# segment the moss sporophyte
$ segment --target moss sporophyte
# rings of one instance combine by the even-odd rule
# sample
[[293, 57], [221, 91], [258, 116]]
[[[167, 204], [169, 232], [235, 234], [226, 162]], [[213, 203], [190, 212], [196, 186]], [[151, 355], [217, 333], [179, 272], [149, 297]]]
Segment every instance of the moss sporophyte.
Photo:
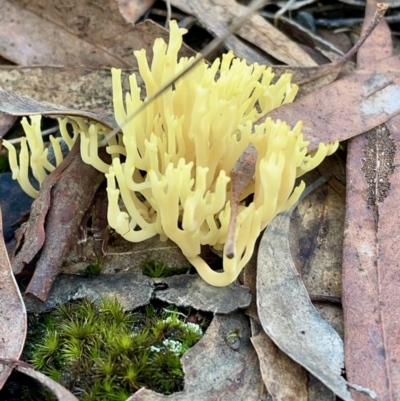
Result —
[[[83, 160], [105, 174], [107, 183], [109, 225], [128, 241], [139, 242], [157, 235], [164, 241], [169, 238], [179, 246], [185, 256], [205, 281], [216, 286], [226, 286], [235, 280], [252, 255], [257, 238], [274, 216], [294, 204], [304, 189], [304, 182], [295, 188], [295, 179], [315, 167], [337, 148], [337, 144], [320, 144], [319, 149], [311, 155], [307, 153], [308, 142], [303, 139], [301, 122], [290, 128], [285, 122], [268, 119], [258, 125], [257, 120], [273, 109], [285, 103], [292, 102], [297, 92], [297, 86], [290, 82], [291, 74], [284, 74], [274, 83], [272, 70], [256, 63], [249, 65], [229, 52], [209, 65], [203, 60], [150, 103], [146, 101], [174, 77], [191, 65], [195, 58], [177, 58], [186, 30], [178, 27], [176, 21], [171, 21], [168, 46], [162, 39], [156, 39], [153, 48], [153, 61], [149, 67], [144, 50], [134, 52], [145, 87], [144, 101], [135, 74], [130, 76], [130, 91], [124, 95], [121, 86], [121, 70], [112, 69], [114, 116], [123, 133], [109, 138], [110, 130], [98, 123], [89, 123], [81, 118], [70, 117], [59, 120], [61, 136], [69, 149], [80, 136], [80, 152]], [[37, 196], [38, 192], [30, 183], [28, 177], [29, 165], [37, 182], [42, 183], [47, 173], [55, 169], [55, 165], [49, 162], [40, 132], [40, 116], [33, 116], [30, 123], [23, 119], [26, 138], [22, 138], [19, 161], [14, 147], [5, 141], [13, 176], [30, 195]], [[236, 162], [245, 149], [251, 144], [257, 151], [253, 183], [243, 192], [236, 221], [232, 259], [224, 251], [223, 272], [215, 272], [200, 256], [201, 245], [209, 245], [220, 251], [225, 246], [231, 211], [231, 174]], [[98, 145], [105, 141], [112, 160], [110, 166], [98, 156]], [[56, 164], [60, 164], [63, 158], [60, 146], [60, 138], [51, 138]], [[145, 103], [147, 107], [134, 118], [129, 118]], [[71, 126], [72, 135], [67, 129], [67, 123]], [[245, 198], [250, 196], [252, 201], [246, 202]]]
[[28, 351], [29, 359], [34, 367], [58, 381], [72, 392], [82, 401], [100, 401], [125, 400], [139, 388], [146, 387], [166, 395], [183, 389], [183, 375], [180, 359], [184, 352], [194, 345], [203, 336], [203, 327], [194, 323], [186, 323], [183, 314], [171, 306], [158, 308], [150, 305], [133, 312], [125, 312], [116, 300], [103, 300], [99, 305], [86, 300], [58, 306], [52, 313], [45, 315], [35, 336], [35, 344], [30, 345]]

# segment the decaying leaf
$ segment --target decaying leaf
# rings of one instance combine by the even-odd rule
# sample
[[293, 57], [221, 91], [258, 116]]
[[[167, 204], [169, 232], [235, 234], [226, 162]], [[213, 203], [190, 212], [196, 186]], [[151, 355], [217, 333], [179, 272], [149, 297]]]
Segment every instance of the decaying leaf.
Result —
[[[294, 400], [298, 401], [303, 400], [314, 401], [314, 399], [307, 397], [308, 392], [307, 387], [308, 378], [305, 369], [299, 365], [282, 352], [266, 334], [262, 329], [259, 319], [257, 309], [257, 292], [256, 288], [257, 274], [257, 254], [255, 251], [252, 257], [244, 269], [243, 282], [250, 290], [252, 298], [250, 306], [245, 311], [246, 315], [250, 317], [251, 339], [253, 345], [258, 355], [263, 382], [273, 400]], [[296, 398], [292, 398], [295, 394]]]
[[27, 96], [22, 95], [6, 89], [0, 85], [0, 111], [16, 116], [43, 115], [47, 115], [76, 116], [90, 119], [98, 122], [111, 129], [116, 128], [117, 125], [114, 119], [103, 115], [76, 109], [71, 109], [62, 105], [57, 105], [42, 101], [37, 101]]
[[154, 280], [156, 284], [159, 282], [167, 285], [168, 289], [158, 290], [155, 293], [155, 298], [173, 304], [186, 307], [191, 306], [198, 310], [208, 311], [215, 313], [230, 313], [240, 308], [245, 308], [249, 306], [251, 299], [251, 294], [247, 288], [234, 283], [226, 287], [216, 288], [206, 283], [197, 275], [178, 275], [172, 277]]
[[[180, 275], [159, 279], [152, 278], [145, 276], [137, 269], [110, 274], [102, 274], [89, 280], [85, 276], [69, 275], [61, 275], [57, 278], [46, 302], [44, 303], [32, 297], [25, 297], [26, 307], [29, 312], [42, 313], [50, 310], [56, 306], [72, 300], [87, 298], [96, 302], [104, 298], [116, 298], [125, 310], [133, 310], [148, 303], [154, 298], [184, 307], [188, 307], [207, 312], [226, 314], [248, 306], [251, 298], [248, 288], [235, 284], [222, 288], [213, 287], [207, 284], [198, 275]], [[106, 264], [113, 264], [112, 258], [106, 258]], [[125, 265], [123, 270], [130, 267]]]
[[17, 119], [17, 117], [4, 113], [0, 112], [0, 140], [10, 129], [14, 124]]
[[51, 199], [51, 190], [57, 182], [64, 171], [78, 153], [79, 149], [78, 146], [74, 146], [63, 162], [45, 181], [40, 192], [40, 196], [34, 202], [32, 206], [29, 220], [26, 225], [22, 227], [19, 237], [29, 238], [29, 241], [25, 241], [23, 246], [18, 254], [18, 256], [13, 259], [13, 270], [16, 275], [20, 274], [23, 270], [25, 266], [31, 262], [41, 249], [45, 240], [45, 222], [46, 216], [50, 207]]
[[[24, 345], [27, 327], [26, 314], [25, 306], [23, 301], [12, 271], [10, 262], [8, 258], [7, 250], [3, 238], [3, 234], [1, 212], [0, 208], [0, 339], [0, 358], [5, 359], [19, 359]], [[5, 365], [0, 362], [0, 389], [2, 388], [12, 370], [9, 365]]]
[[250, 333], [248, 321], [243, 314], [235, 313], [225, 316], [216, 315], [210, 325], [202, 339], [182, 356], [182, 364], [185, 375], [184, 391], [175, 393], [170, 397], [142, 388], [126, 401], [165, 401], [169, 400], [180, 401], [215, 401], [225, 399], [233, 399], [238, 401], [261, 400], [266, 398], [266, 392], [262, 382], [257, 357], [249, 339]]
[[[400, 398], [400, 331], [398, 325], [400, 318], [400, 283], [398, 251], [398, 243], [400, 220], [398, 208], [400, 176], [398, 168], [400, 141], [400, 116], [395, 116], [381, 125], [350, 141], [348, 148], [347, 171], [348, 186], [347, 190], [343, 274], [343, 302], [345, 321], [345, 349], [346, 372], [349, 381], [369, 387], [375, 391], [380, 399], [386, 401], [393, 401]], [[358, 57], [359, 66], [369, 66], [376, 60], [382, 60], [381, 64], [391, 65], [399, 71], [400, 59], [395, 57], [386, 58], [392, 54], [391, 33], [389, 28], [383, 20], [376, 30], [360, 51]], [[387, 99], [386, 107], [393, 108], [400, 102], [400, 96], [394, 92], [393, 97]], [[370, 398], [351, 389], [355, 401], [365, 401]], [[375, 5], [375, 1], [367, 1], [366, 22], [371, 16], [371, 11]], [[375, 77], [375, 85], [383, 84], [385, 76], [379, 75]]]
[[352, 73], [320, 90], [309, 95], [296, 102], [284, 105], [266, 115], [274, 120], [280, 119], [293, 126], [299, 121], [303, 121], [303, 130], [305, 138], [310, 141], [309, 150], [316, 150], [320, 142], [328, 143], [337, 140], [342, 141], [358, 135], [371, 129], [383, 123], [400, 112], [400, 73], [398, 67], [400, 60], [400, 56], [395, 56], [370, 64], [368, 68], [358, 69]]
[[351, 401], [352, 398], [347, 388], [347, 384], [341, 375], [344, 364], [344, 353], [342, 340], [332, 327], [321, 318], [310, 301], [306, 288], [301, 280], [290, 256], [290, 249], [288, 236], [291, 210], [278, 215], [266, 229], [261, 240], [258, 255], [257, 288], [257, 301], [259, 317], [263, 328], [268, 335], [282, 351], [308, 370], [336, 394], [346, 401]]
[[[113, 118], [111, 70], [107, 68], [71, 67], [39, 66], [26, 67], [6, 66], [0, 66], [0, 83], [7, 90], [30, 97], [34, 100], [47, 102], [77, 110], [83, 110]], [[123, 70], [121, 79], [123, 90], [129, 90], [129, 75], [134, 74], [135, 70], [132, 69], [128, 70]], [[140, 74], [136, 73], [136, 77], [139, 87], [144, 87]]]
[[[104, 179], [104, 174], [82, 161], [79, 153], [77, 153], [51, 191], [51, 203], [46, 217], [45, 228], [45, 241], [32, 278], [26, 290], [26, 294], [32, 294], [41, 300], [45, 301], [53, 283], [60, 270], [64, 258], [71, 246], [78, 236], [79, 225], [93, 202], [93, 198]], [[30, 242], [30, 238], [25, 238], [26, 242]]]
[[[155, 37], [168, 38], [168, 31], [153, 22], [147, 22], [134, 26], [126, 22], [119, 12], [117, 1], [111, 0], [99, 0], [94, 3], [89, 0], [81, 1], [75, 0], [59, 7], [55, 7], [53, 0], [43, 0], [31, 2], [23, 0], [0, 0], [0, 7], [2, 11], [0, 17], [0, 53], [6, 58], [18, 64], [25, 65], [61, 65], [74, 67], [83, 65], [93, 67], [137, 68], [136, 59], [133, 55], [133, 51], [142, 48], [146, 49], [150, 61], [152, 57], [152, 48]], [[181, 55], [188, 55], [186, 46]]]
[[309, 401], [307, 387], [307, 375], [305, 370], [299, 365], [292, 360], [274, 344], [270, 338], [262, 330], [258, 335], [251, 337], [251, 341], [257, 353], [260, 365], [263, 381], [267, 388], [269, 393], [274, 401]]
[[[62, 29], [57, 25], [57, 21], [46, 20], [33, 12], [22, 7], [15, 1], [0, 0], [0, 7], [2, 11], [0, 17], [0, 54], [5, 58], [21, 65], [66, 65], [73, 66], [82, 65], [103, 67], [116, 65], [122, 68], [132, 66], [116, 54], [108, 53], [99, 46], [91, 43], [66, 29]], [[76, 7], [69, 7], [67, 12], [63, 6], [59, 8], [65, 12], [63, 19]], [[87, 24], [87, 19], [82, 19], [82, 24]], [[51, 8], [58, 9], [54, 4]], [[69, 45], [60, 46], [61, 43]], [[70, 24], [75, 27], [78, 24]]]

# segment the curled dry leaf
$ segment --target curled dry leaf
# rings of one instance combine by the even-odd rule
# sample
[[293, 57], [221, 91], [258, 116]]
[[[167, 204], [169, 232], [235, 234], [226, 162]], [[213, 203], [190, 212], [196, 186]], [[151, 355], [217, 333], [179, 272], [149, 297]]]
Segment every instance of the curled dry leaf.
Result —
[[[24, 304], [12, 271], [10, 262], [8, 258], [7, 250], [3, 238], [3, 234], [1, 212], [0, 208], [0, 339], [0, 358], [17, 360], [20, 356], [24, 345], [27, 327], [26, 317], [26, 312]], [[2, 388], [12, 370], [10, 366], [0, 363], [0, 389]]]
[[344, 365], [344, 353], [342, 340], [332, 327], [321, 318], [310, 301], [307, 291], [298, 274], [290, 255], [289, 238], [288, 239], [290, 218], [293, 208], [287, 212], [278, 215], [266, 229], [261, 240], [258, 255], [257, 288], [257, 301], [259, 317], [263, 328], [268, 335], [282, 351], [308, 370], [336, 394], [346, 401], [351, 401], [352, 398], [347, 388], [347, 383], [341, 376]]

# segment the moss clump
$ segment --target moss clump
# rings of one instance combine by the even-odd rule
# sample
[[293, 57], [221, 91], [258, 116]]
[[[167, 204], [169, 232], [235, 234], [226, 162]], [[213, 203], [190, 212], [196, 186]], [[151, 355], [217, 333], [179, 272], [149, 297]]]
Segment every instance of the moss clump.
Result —
[[180, 358], [186, 350], [195, 344], [202, 337], [202, 329], [199, 325], [185, 322], [183, 315], [173, 307], [157, 308], [150, 305], [135, 312], [125, 312], [117, 301], [104, 300], [98, 305], [86, 300], [62, 305], [45, 317], [41, 327], [41, 340], [33, 346], [29, 353], [29, 358], [34, 367], [58, 381], [76, 395], [82, 401], [103, 401], [125, 400], [138, 389], [143, 386], [165, 394], [169, 394], [183, 389], [183, 373], [181, 367]]
[[183, 274], [187, 273], [191, 269], [186, 267], [180, 268], [171, 268], [163, 261], [159, 261], [152, 259], [144, 261], [141, 265], [141, 269], [143, 274], [148, 277], [157, 278], [168, 277], [179, 274]]
[[95, 277], [100, 275], [103, 269], [103, 264], [100, 262], [94, 262], [96, 263], [92, 263], [86, 266], [85, 273], [86, 277], [91, 278]]

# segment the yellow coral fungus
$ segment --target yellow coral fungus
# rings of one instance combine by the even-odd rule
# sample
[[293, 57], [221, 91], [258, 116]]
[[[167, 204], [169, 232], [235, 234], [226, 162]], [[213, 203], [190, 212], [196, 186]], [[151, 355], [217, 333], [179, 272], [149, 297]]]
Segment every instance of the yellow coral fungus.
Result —
[[[46, 173], [52, 171], [62, 162], [63, 158], [62, 152], [60, 144], [61, 138], [55, 138], [50, 134], [50, 139], [53, 149], [56, 167], [51, 163], [48, 156], [48, 148], [45, 147], [42, 138], [40, 125], [41, 121], [41, 116], [31, 116], [31, 125], [25, 117], [21, 122], [27, 138], [21, 138], [21, 150], [19, 156], [19, 163], [14, 145], [4, 139], [3, 143], [4, 147], [9, 151], [9, 162], [12, 173], [13, 179], [17, 179], [21, 187], [29, 196], [36, 198], [38, 195], [38, 191], [30, 182], [28, 173], [30, 164], [34, 178], [38, 181], [40, 186], [48, 174]], [[62, 138], [70, 151], [76, 139], [77, 134], [70, 138], [66, 128], [67, 119], [59, 119], [59, 125]]]
[[[307, 145], [301, 132], [301, 122], [291, 129], [285, 122], [267, 120], [261, 124], [254, 124], [258, 119], [274, 108], [293, 100], [298, 88], [290, 82], [290, 74], [283, 74], [276, 83], [270, 84], [274, 76], [270, 68], [256, 64], [248, 65], [230, 52], [210, 65], [201, 62], [130, 121], [129, 117], [150, 97], [175, 76], [192, 63], [194, 59], [178, 58], [178, 52], [182, 44], [182, 37], [186, 30], [180, 28], [172, 21], [169, 44], [157, 38], [153, 48], [154, 55], [152, 65], [148, 65], [144, 50], [134, 52], [146, 87], [146, 96], [143, 101], [135, 75], [130, 76], [130, 92], [123, 96], [120, 70], [112, 69], [115, 119], [124, 133], [109, 141], [107, 150], [112, 156], [111, 167], [99, 159], [97, 152], [98, 142], [106, 136], [106, 130], [98, 124], [87, 125], [80, 119], [71, 120], [75, 132], [81, 133], [81, 152], [83, 160], [106, 173], [109, 205], [108, 210], [109, 225], [129, 241], [138, 242], [158, 234], [162, 240], [170, 239], [176, 243], [204, 280], [215, 286], [224, 286], [234, 281], [252, 255], [257, 237], [275, 215], [295, 203], [304, 188], [304, 182], [294, 189], [295, 179], [320, 163], [324, 157], [336, 149], [337, 144], [326, 146], [322, 144], [314, 154], [307, 155]], [[230, 259], [224, 256], [222, 272], [213, 271], [200, 256], [201, 245], [209, 245], [222, 250], [226, 240], [231, 210], [230, 201], [230, 183], [232, 170], [240, 155], [251, 143], [258, 151], [253, 184], [245, 192], [253, 198], [239, 205], [236, 227], [234, 257]]]
[[[125, 124], [131, 114], [141, 106], [140, 90], [133, 75], [130, 80], [131, 90], [123, 99], [119, 70], [112, 70], [115, 118], [122, 128], [126, 159], [115, 158], [108, 173], [109, 219], [110, 225], [129, 241], [139, 241], [157, 234], [163, 239], [169, 238], [177, 244], [205, 281], [215, 286], [224, 286], [234, 281], [253, 253], [255, 242], [260, 232], [276, 214], [294, 203], [304, 188], [304, 183], [294, 190], [295, 178], [319, 164], [325, 156], [333, 151], [335, 147], [322, 145], [313, 156], [307, 155], [300, 122], [292, 130], [285, 122], [267, 120], [261, 125], [252, 125], [258, 118], [281, 104], [292, 101], [298, 88], [290, 83], [290, 75], [284, 74], [275, 84], [271, 84], [273, 74], [270, 68], [256, 64], [249, 66], [230, 52], [209, 66], [205, 62], [201, 63], [167, 90], [131, 121]], [[249, 205], [240, 205], [236, 228], [235, 256], [232, 260], [224, 256], [223, 272], [214, 272], [199, 255], [201, 245], [210, 245], [220, 249], [224, 246], [230, 217], [229, 191], [230, 174], [239, 156], [251, 142], [259, 153], [255, 169], [254, 185], [247, 193], [255, 195]], [[135, 53], [148, 98], [191, 63], [191, 59], [177, 57], [185, 31], [172, 22], [169, 45], [159, 38], [154, 45], [154, 58], [150, 68], [147, 63], [144, 50]], [[123, 200], [125, 211], [120, 210], [119, 197]]]

